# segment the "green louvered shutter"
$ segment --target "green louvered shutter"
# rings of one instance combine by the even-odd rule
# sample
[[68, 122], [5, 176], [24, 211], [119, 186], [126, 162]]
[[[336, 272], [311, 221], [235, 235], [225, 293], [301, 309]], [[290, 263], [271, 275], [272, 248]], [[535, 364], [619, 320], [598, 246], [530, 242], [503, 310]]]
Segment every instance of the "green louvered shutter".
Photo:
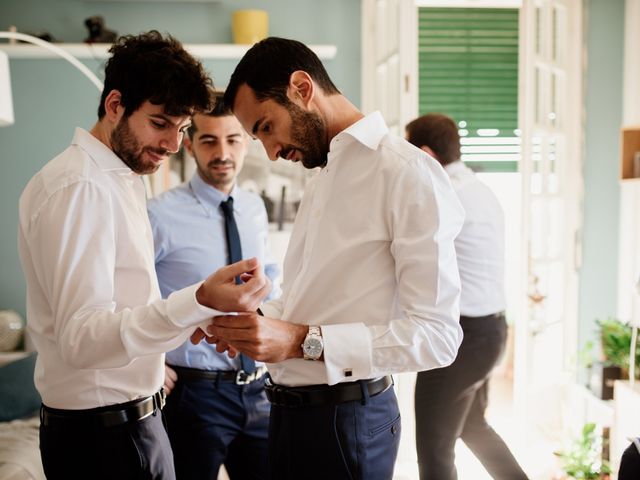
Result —
[[452, 8], [439, 8], [425, 7], [419, 9], [419, 115], [438, 112], [449, 115], [458, 123], [462, 139], [462, 158], [473, 170], [486, 171], [517, 171], [521, 139], [517, 136], [518, 110], [518, 9]]

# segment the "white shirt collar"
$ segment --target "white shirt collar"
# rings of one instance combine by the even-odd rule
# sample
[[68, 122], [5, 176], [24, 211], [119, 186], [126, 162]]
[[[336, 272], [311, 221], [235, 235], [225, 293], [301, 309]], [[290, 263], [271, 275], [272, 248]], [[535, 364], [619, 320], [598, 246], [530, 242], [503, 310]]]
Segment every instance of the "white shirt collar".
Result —
[[389, 131], [389, 130], [380, 112], [375, 111], [351, 125], [334, 137], [331, 143], [330, 150], [334, 150], [345, 135], [348, 135], [372, 150], [376, 150], [382, 139]]
[[462, 160], [457, 160], [455, 161], [450, 163], [444, 166], [445, 171], [451, 176], [456, 174], [459, 173], [465, 172], [469, 170]]
[[89, 132], [84, 129], [77, 127], [73, 136], [72, 145], [76, 145], [83, 149], [93, 160], [102, 171], [110, 171], [122, 175], [136, 175], [113, 151]]

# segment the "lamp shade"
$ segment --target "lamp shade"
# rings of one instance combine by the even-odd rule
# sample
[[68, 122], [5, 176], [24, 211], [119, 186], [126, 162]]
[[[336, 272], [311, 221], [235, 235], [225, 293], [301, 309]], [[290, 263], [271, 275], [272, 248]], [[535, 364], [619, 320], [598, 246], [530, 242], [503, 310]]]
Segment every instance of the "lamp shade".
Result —
[[6, 53], [0, 50], [0, 126], [6, 126], [14, 124], [14, 118], [12, 96], [9, 63], [8, 57]]

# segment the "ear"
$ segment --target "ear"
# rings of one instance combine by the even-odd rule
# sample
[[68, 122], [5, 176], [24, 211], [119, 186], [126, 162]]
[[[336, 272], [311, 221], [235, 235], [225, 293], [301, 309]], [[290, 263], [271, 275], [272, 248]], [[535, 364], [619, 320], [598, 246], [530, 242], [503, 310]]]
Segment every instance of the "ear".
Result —
[[428, 154], [435, 159], [438, 160], [438, 158], [434, 151], [432, 149], [425, 145], [424, 145], [419, 148]]
[[115, 124], [119, 122], [120, 119], [124, 114], [125, 107], [121, 104], [121, 93], [117, 90], [113, 89], [115, 90], [111, 90], [105, 99], [104, 105], [105, 109], [105, 116], [110, 122]]
[[308, 109], [315, 94], [315, 85], [310, 75], [306, 72], [301, 70], [296, 70], [290, 76], [289, 83], [287, 91], [287, 95], [291, 101]]
[[188, 134], [185, 134], [183, 138], [183, 144], [186, 149], [191, 156], [195, 156], [193, 154], [193, 145], [191, 139], [190, 139]]

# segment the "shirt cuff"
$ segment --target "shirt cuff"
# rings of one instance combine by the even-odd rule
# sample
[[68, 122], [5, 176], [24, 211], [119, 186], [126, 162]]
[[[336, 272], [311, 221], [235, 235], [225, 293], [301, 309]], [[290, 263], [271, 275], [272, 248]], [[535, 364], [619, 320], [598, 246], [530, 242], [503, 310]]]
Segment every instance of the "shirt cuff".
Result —
[[372, 370], [372, 344], [369, 331], [363, 323], [353, 323], [349, 324], [329, 325], [320, 326], [324, 344], [324, 361], [329, 385], [369, 378]]
[[281, 313], [278, 308], [272, 306], [268, 303], [263, 303], [260, 307], [259, 306], [260, 310], [263, 314], [263, 316], [273, 318], [280, 319], [281, 317]]
[[203, 282], [198, 283], [171, 293], [167, 299], [167, 314], [170, 321], [176, 326], [183, 328], [194, 326], [214, 316], [225, 315], [225, 313], [199, 304], [196, 299], [196, 292]]

